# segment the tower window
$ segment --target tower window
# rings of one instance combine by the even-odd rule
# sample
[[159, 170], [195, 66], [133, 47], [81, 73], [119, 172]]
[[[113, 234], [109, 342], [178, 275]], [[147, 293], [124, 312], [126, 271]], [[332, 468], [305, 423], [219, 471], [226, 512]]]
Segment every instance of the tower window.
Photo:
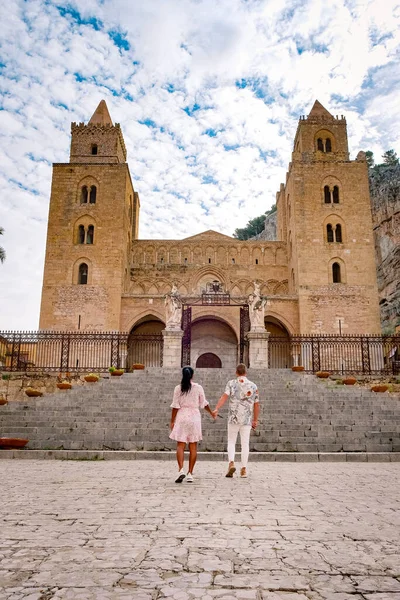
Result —
[[331, 203], [331, 194], [330, 189], [328, 185], [325, 185], [324, 188], [324, 200], [326, 204]]
[[342, 229], [340, 224], [337, 224], [336, 227], [335, 232], [335, 236], [336, 242], [341, 243], [342, 241]]
[[97, 155], [98, 153], [98, 148], [97, 144], [92, 144], [91, 149], [91, 154], [93, 155]]
[[338, 186], [334, 186], [333, 191], [333, 203], [339, 203], [339, 188]]
[[164, 259], [162, 256], [160, 259], [160, 263], [163, 264], [164, 263]]
[[235, 258], [232, 258], [231, 260], [232, 264], [235, 264]]
[[327, 227], [327, 240], [329, 243], [334, 241], [334, 237], [332, 225], [330, 224], [328, 224]]
[[327, 138], [325, 144], [325, 148], [327, 153], [330, 153], [332, 150], [331, 139], [329, 138]]
[[94, 227], [93, 225], [89, 225], [86, 237], [86, 244], [93, 244], [94, 242]]
[[81, 189], [81, 204], [87, 203], [88, 201], [88, 190], [87, 186], [83, 186]]
[[96, 186], [92, 185], [90, 189], [90, 202], [91, 204], [95, 204], [96, 202], [97, 189]]
[[78, 243], [80, 244], [84, 244], [85, 240], [85, 230], [84, 225], [79, 225], [78, 232]]
[[82, 263], [79, 265], [78, 280], [78, 284], [83, 284], [83, 285], [87, 284], [88, 278], [88, 266], [86, 263]]
[[255, 264], [258, 265], [259, 264], [258, 259], [257, 257], [255, 260]]
[[185, 256], [184, 261], [185, 266], [188, 262], [188, 260]]
[[211, 258], [208, 258], [208, 263], [211, 264]]
[[317, 148], [318, 150], [323, 152], [324, 151], [323, 140], [320, 138], [318, 138], [317, 143]]
[[333, 283], [341, 283], [341, 271], [339, 263], [336, 262], [332, 264], [332, 273]]

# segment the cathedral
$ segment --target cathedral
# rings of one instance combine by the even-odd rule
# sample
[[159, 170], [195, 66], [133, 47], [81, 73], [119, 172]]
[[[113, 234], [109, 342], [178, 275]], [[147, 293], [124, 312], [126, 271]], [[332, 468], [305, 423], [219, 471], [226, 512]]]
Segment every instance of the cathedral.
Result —
[[[53, 170], [40, 320], [40, 329], [53, 331], [124, 332], [128, 334], [128, 362], [144, 362], [149, 366], [161, 364], [163, 349], [147, 354], [153, 340], [164, 340], [164, 366], [175, 366], [173, 355], [195, 367], [212, 366], [234, 367], [238, 361], [245, 360], [250, 334], [249, 299], [257, 287], [262, 298], [264, 327], [257, 337], [289, 338], [294, 335], [315, 335], [380, 334], [380, 324], [374, 243], [367, 168], [364, 152], [359, 152], [355, 160], [349, 158], [346, 118], [332, 115], [316, 100], [308, 116], [300, 116], [285, 181], [276, 194], [277, 218], [277, 240], [252, 239], [244, 241], [211, 230], [183, 239], [147, 240], [138, 238], [140, 200], [131, 178], [121, 126], [112, 122], [106, 103], [102, 100], [88, 123], [73, 123], [69, 163], [54, 163]], [[172, 289], [180, 300], [182, 321], [175, 332], [168, 331], [166, 319], [166, 300]]]

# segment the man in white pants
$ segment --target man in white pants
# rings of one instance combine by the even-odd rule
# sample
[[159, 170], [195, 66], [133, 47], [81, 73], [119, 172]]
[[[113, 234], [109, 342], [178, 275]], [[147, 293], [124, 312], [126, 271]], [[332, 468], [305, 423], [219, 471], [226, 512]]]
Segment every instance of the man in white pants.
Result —
[[219, 410], [229, 397], [228, 436], [228, 455], [229, 465], [226, 477], [232, 477], [236, 470], [234, 461], [235, 457], [235, 448], [238, 433], [240, 433], [241, 443], [241, 466], [240, 477], [247, 478], [247, 467], [249, 452], [249, 443], [251, 428], [255, 429], [258, 423], [259, 407], [259, 396], [257, 386], [246, 377], [246, 366], [243, 364], [238, 364], [236, 371], [236, 378], [228, 382], [226, 386], [225, 392], [218, 401], [213, 413], [216, 417]]

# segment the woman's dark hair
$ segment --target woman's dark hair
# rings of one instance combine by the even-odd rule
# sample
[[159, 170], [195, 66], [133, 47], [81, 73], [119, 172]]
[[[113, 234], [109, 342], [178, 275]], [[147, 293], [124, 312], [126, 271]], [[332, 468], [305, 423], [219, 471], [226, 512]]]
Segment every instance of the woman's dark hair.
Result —
[[190, 391], [191, 387], [191, 380], [195, 371], [192, 368], [187, 366], [182, 369], [181, 391], [183, 393], [187, 393]]

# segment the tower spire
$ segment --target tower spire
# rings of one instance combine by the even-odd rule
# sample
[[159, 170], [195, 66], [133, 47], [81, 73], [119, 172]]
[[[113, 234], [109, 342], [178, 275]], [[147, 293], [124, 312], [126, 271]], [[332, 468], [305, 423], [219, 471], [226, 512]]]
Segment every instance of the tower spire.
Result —
[[113, 125], [111, 117], [109, 113], [107, 105], [105, 100], [101, 100], [99, 104], [91, 118], [88, 125], [97, 125], [104, 126], [108, 125], [112, 126]]
[[308, 118], [323, 117], [327, 118], [332, 119], [334, 118], [332, 114], [317, 100], [315, 100], [314, 104], [308, 116]]

